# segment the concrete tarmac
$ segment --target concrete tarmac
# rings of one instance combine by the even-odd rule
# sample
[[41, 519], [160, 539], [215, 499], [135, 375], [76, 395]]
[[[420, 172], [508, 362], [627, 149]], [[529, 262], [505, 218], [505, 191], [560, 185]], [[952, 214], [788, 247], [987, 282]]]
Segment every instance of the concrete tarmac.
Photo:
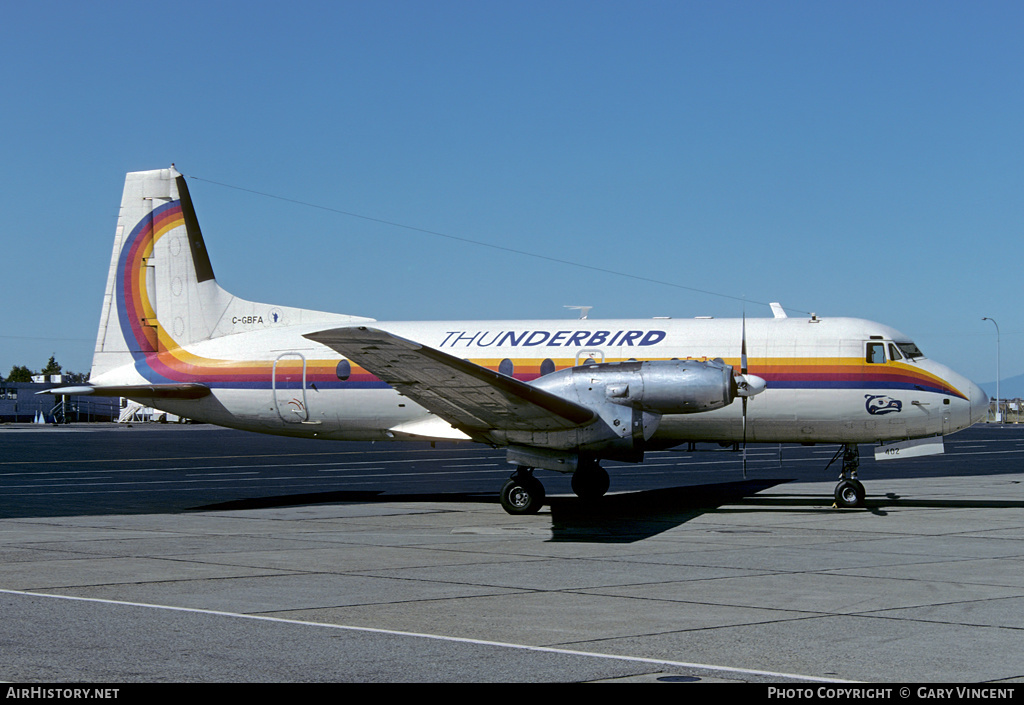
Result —
[[[143, 513], [45, 513], [0, 519], [0, 680], [15, 682], [729, 682], [1020, 683], [1024, 676], [1024, 431], [991, 427], [956, 445], [947, 438], [947, 456], [909, 461], [919, 471], [879, 481], [864, 473], [869, 505], [863, 510], [832, 509], [833, 473], [819, 481], [750, 482], [742, 493], [724, 486], [614, 493], [593, 507], [559, 495], [536, 517], [511, 517], [494, 501], [345, 501], [294, 506]], [[970, 463], [974, 474], [944, 475], [926, 463]], [[0, 428], [5, 443], [17, 444], [11, 429]]]

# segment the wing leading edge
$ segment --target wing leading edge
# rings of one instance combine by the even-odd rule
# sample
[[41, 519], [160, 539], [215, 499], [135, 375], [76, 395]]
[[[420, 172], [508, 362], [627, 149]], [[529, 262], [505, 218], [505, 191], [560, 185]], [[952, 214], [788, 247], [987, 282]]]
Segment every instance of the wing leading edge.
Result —
[[472, 437], [478, 438], [493, 430], [520, 431], [557, 431], [578, 428], [594, 421], [598, 415], [590, 409], [510, 377], [440, 351], [380, 330], [366, 327], [343, 327], [306, 334], [306, 338], [325, 345], [352, 360], [404, 395]]

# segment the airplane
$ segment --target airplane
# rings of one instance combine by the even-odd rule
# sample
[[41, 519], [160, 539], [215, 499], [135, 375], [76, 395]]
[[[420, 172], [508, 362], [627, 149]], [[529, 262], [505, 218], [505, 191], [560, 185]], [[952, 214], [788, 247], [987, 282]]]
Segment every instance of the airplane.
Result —
[[604, 320], [584, 316], [576, 320], [396, 322], [251, 302], [234, 296], [218, 286], [184, 176], [172, 168], [127, 173], [91, 371], [88, 384], [47, 390], [51, 394], [120, 396], [194, 420], [248, 431], [323, 439], [361, 441], [471, 441], [503, 449], [514, 470], [501, 488], [500, 505], [510, 514], [533, 514], [543, 507], [546, 492], [534, 469], [571, 473], [571, 488], [581, 499], [596, 500], [610, 489], [602, 460], [642, 463], [645, 453], [686, 443], [711, 442], [745, 448], [747, 443], [841, 444], [842, 470], [834, 493], [836, 507], [863, 507], [866, 491], [858, 478], [859, 444], [894, 444], [941, 438], [987, 418], [989, 398], [977, 385], [924, 355], [909, 337], [885, 325], [855, 318], [790, 317], [775, 303], [772, 318]]

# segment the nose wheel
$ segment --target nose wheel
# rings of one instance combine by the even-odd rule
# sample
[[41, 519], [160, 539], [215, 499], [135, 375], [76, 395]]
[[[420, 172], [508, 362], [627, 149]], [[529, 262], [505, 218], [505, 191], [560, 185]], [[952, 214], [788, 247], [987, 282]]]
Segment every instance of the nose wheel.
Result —
[[843, 451], [843, 467], [839, 481], [834, 491], [835, 507], [840, 508], [857, 508], [863, 506], [866, 494], [864, 486], [857, 478], [857, 472], [859, 468], [859, 450], [857, 444], [844, 444]]
[[865, 490], [863, 485], [857, 479], [844, 479], [839, 482], [835, 489], [835, 503], [836, 507], [845, 508], [855, 508], [863, 506], [865, 495]]

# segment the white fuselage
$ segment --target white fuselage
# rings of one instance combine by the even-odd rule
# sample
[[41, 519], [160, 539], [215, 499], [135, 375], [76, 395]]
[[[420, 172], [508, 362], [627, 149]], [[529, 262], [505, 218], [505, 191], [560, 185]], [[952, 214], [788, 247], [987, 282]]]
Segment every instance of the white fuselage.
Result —
[[[976, 385], [942, 365], [923, 357], [911, 358], [899, 350], [910, 339], [887, 326], [858, 319], [752, 319], [745, 322], [749, 371], [767, 381], [766, 391], [749, 401], [746, 440], [753, 442], [832, 442], [861, 443], [909, 439], [950, 433], [978, 422], [988, 411], [988, 398]], [[457, 439], [466, 437], [352, 363], [345, 365], [335, 352], [302, 336], [325, 327], [322, 321], [300, 326], [275, 326], [268, 317], [256, 316], [235, 324], [239, 332], [163, 353], [167, 369], [179, 372], [174, 381], [200, 381], [211, 387], [213, 393], [199, 400], [145, 400], [168, 411], [199, 420], [247, 430], [340, 440]], [[374, 323], [374, 327], [529, 382], [555, 370], [595, 362], [722, 358], [728, 364], [740, 366], [741, 319], [414, 322]], [[739, 441], [743, 434], [739, 401], [719, 410], [665, 416], [652, 441], [666, 445], [686, 441]]]

